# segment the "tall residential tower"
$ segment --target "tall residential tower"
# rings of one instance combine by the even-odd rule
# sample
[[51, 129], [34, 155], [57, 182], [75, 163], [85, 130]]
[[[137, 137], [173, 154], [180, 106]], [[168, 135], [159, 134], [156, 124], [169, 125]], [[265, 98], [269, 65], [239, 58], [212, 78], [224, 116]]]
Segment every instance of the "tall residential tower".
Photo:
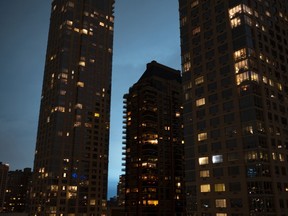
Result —
[[111, 81], [113, 33], [113, 20], [114, 0], [52, 0], [50, 24], [43, 83], [35, 154], [32, 196], [31, 215], [63, 215], [76, 216], [87, 215], [104, 216], [106, 211], [109, 136]]
[[124, 96], [125, 109], [124, 114], [126, 131], [124, 132], [126, 136], [125, 142], [126, 162], [125, 185], [126, 188], [125, 201], [126, 212], [128, 216], [180, 216], [184, 215], [184, 153], [182, 126], [182, 95], [180, 71], [175, 70], [166, 66], [160, 64], [155, 61], [147, 64], [147, 69], [138, 81], [129, 89], [129, 93]]
[[286, 216], [288, 211], [288, 121], [287, 117], [288, 111], [288, 5], [286, 0], [179, 0], [181, 39], [181, 47], [184, 99], [184, 131], [186, 166], [187, 215], [226, 216]]

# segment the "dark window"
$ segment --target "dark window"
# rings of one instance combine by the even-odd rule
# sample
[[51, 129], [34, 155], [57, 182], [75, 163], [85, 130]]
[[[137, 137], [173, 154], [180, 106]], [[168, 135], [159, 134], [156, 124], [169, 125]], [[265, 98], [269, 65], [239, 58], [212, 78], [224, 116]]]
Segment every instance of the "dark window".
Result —
[[231, 111], [234, 107], [233, 101], [229, 101], [224, 103], [223, 104], [223, 110], [226, 111]]
[[208, 150], [208, 148], [206, 144], [198, 146], [198, 153], [206, 153]]
[[224, 115], [224, 123], [233, 123], [235, 119], [234, 117], [234, 113], [232, 113], [230, 114]]
[[223, 169], [224, 168], [214, 168], [213, 171], [213, 176], [215, 177], [219, 177], [223, 176], [223, 172], [224, 174]]
[[217, 82], [213, 82], [213, 83], [208, 84], [208, 91], [212, 91], [217, 89]]
[[225, 75], [229, 74], [230, 70], [230, 66], [228, 65], [226, 66], [225, 66], [221, 68], [220, 69], [220, 73], [221, 75]]
[[210, 134], [212, 139], [218, 139], [220, 136], [220, 129], [215, 129], [217, 130], [212, 130]]
[[208, 98], [208, 102], [211, 103], [216, 103], [218, 99], [218, 96], [216, 92], [215, 94], [209, 95]]
[[209, 113], [213, 115], [216, 114], [217, 114], [218, 110], [218, 105], [214, 105], [216, 106], [211, 106], [209, 109]]
[[228, 175], [231, 176], [239, 175], [240, 174], [240, 170], [238, 166], [232, 166], [228, 167]]
[[204, 120], [205, 121], [201, 121], [197, 122], [197, 129], [200, 130], [204, 130], [206, 127], [206, 121]]
[[211, 147], [213, 151], [217, 150], [221, 150], [222, 148], [221, 142], [215, 142], [211, 143], [211, 145], [213, 147]]
[[204, 93], [204, 87], [202, 86], [203, 87], [199, 87], [195, 89], [195, 94], [198, 98], [199, 97]]
[[226, 147], [229, 148], [233, 148], [237, 147], [237, 140], [235, 139], [228, 139], [230, 140], [226, 140]]
[[234, 208], [242, 208], [243, 206], [242, 199], [230, 199], [231, 207]]
[[233, 182], [229, 183], [229, 191], [238, 192], [236, 191], [241, 191], [241, 186], [240, 182]]

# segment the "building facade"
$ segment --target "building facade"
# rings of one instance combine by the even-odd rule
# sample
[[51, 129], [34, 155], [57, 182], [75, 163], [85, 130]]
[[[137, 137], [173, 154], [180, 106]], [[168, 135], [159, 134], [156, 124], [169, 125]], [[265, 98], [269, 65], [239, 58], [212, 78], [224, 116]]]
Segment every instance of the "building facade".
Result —
[[8, 173], [6, 190], [5, 197], [4, 208], [4, 212], [8, 212], [13, 213], [11, 212], [20, 213], [28, 213], [29, 210], [31, 182], [32, 178], [32, 173], [31, 168], [25, 168], [24, 170], [20, 170], [10, 171]]
[[124, 96], [124, 120], [125, 148], [125, 186], [126, 190], [125, 199], [125, 211], [128, 216], [167, 216], [184, 215], [183, 211], [184, 199], [184, 180], [183, 151], [184, 149], [182, 137], [182, 105], [181, 82], [180, 71], [175, 70], [166, 66], [160, 64], [155, 61], [147, 64], [147, 69], [138, 81], [129, 89], [129, 93]]
[[187, 215], [224, 216], [283, 216], [288, 214], [288, 172], [287, 168], [288, 146], [287, 114], [288, 108], [288, 5], [286, 0], [227, 0], [179, 0], [182, 68], [184, 95], [184, 130], [186, 170]]
[[1, 161], [0, 163], [0, 212], [3, 212], [4, 207], [5, 195], [7, 180], [8, 173], [9, 169], [9, 165], [5, 164], [4, 165]]
[[52, 0], [51, 15], [41, 100], [36, 146], [35, 154], [33, 184], [31, 196], [31, 215], [65, 215], [74, 216], [89, 215], [102, 216], [106, 214], [109, 136], [111, 84], [114, 7], [114, 0]]

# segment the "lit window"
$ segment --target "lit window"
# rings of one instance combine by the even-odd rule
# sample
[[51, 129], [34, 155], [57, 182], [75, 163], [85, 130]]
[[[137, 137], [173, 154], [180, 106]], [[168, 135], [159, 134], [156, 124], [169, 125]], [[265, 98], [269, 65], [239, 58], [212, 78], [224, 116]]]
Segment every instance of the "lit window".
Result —
[[100, 113], [94, 113], [94, 117], [100, 118], [98, 117], [100, 117]]
[[58, 185], [51, 185], [50, 187], [51, 191], [56, 192], [58, 191]]
[[80, 127], [81, 126], [81, 122], [75, 122], [74, 125], [74, 127]]
[[234, 52], [234, 60], [236, 61], [241, 59], [245, 59], [247, 57], [246, 53], [246, 49], [244, 48], [242, 49], [241, 49], [237, 51]]
[[60, 90], [60, 95], [66, 95], [66, 91], [64, 90]]
[[199, 0], [193, 0], [191, 4], [191, 8], [192, 8], [198, 5], [199, 4]]
[[276, 83], [278, 90], [282, 91], [282, 85], [280, 83]]
[[198, 134], [198, 141], [202, 141], [207, 139], [207, 133], [206, 132]]
[[196, 34], [200, 33], [201, 29], [199, 26], [195, 28], [192, 30], [192, 35], [196, 35]]
[[206, 192], [206, 193], [211, 191], [210, 186], [210, 184], [204, 184], [200, 186], [200, 190], [203, 194], [204, 193]]
[[244, 70], [248, 70], [248, 61], [247, 59], [236, 63], [235, 64], [235, 73], [243, 72]]
[[79, 103], [75, 105], [75, 109], [82, 109], [83, 107], [83, 105]]
[[195, 84], [198, 85], [203, 83], [204, 81], [204, 76], [201, 76], [195, 79]]
[[216, 207], [219, 208], [226, 208], [227, 207], [226, 203], [226, 199], [216, 199], [215, 202]]
[[284, 155], [280, 153], [279, 156], [279, 160], [282, 162], [286, 161], [285, 160]]
[[215, 192], [224, 192], [225, 190], [225, 184], [219, 183], [221, 184], [215, 184], [214, 188], [215, 186]]
[[82, 82], [77, 82], [77, 86], [80, 87], [84, 87], [84, 83]]
[[182, 17], [180, 21], [180, 25], [183, 26], [187, 23], [187, 16], [183, 16], [185, 17]]
[[236, 81], [237, 85], [239, 85], [246, 80], [249, 80], [259, 82], [259, 75], [257, 73], [250, 71], [249, 71], [239, 74], [236, 75]]
[[81, 61], [80, 60], [79, 65], [84, 67], [85, 65], [85, 61]]
[[218, 163], [224, 162], [223, 161], [223, 155], [213, 155], [212, 158], [212, 162], [213, 164]]
[[252, 125], [247, 125], [249, 126], [245, 126], [243, 129], [243, 132], [246, 134], [254, 134], [253, 127]]
[[199, 107], [200, 106], [205, 105], [205, 98], [201, 98], [197, 100], [196, 101], [196, 106]]
[[65, 107], [59, 106], [57, 108], [56, 106], [54, 110], [57, 111], [61, 112], [65, 112]]
[[216, 216], [227, 216], [227, 213], [216, 213]]
[[189, 62], [187, 62], [183, 64], [183, 72], [187, 72], [190, 71], [191, 67], [191, 63]]
[[231, 27], [234, 28], [240, 25], [241, 25], [241, 21], [240, 17], [236, 17], [232, 19], [231, 18], [230, 24], [231, 22]]
[[232, 18], [241, 13], [242, 13], [242, 9], [241, 5], [238, 5], [230, 9], [229, 10], [229, 14], [230, 18]]
[[158, 200], [148, 200], [147, 203], [148, 205], [152, 205], [157, 206], [158, 204]]
[[201, 170], [200, 173], [200, 177], [206, 178], [210, 176], [209, 170]]
[[100, 22], [99, 25], [103, 27], [106, 25], [102, 22]]
[[67, 25], [72, 26], [73, 25], [73, 21], [67, 20], [66, 24], [67, 22]]
[[83, 29], [82, 28], [81, 33], [86, 34], [88, 34], [88, 30], [87, 29]]
[[202, 165], [209, 164], [209, 158], [207, 157], [201, 157], [197, 160], [199, 161], [199, 165]]

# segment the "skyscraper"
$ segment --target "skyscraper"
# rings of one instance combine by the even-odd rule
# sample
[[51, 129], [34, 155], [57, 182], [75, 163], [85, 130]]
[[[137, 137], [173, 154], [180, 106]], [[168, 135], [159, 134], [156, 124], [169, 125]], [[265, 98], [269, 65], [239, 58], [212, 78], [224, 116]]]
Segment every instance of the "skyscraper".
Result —
[[0, 212], [2, 212], [4, 207], [5, 195], [6, 186], [7, 182], [7, 178], [9, 169], [9, 166], [6, 164], [2, 164], [2, 162], [0, 162]]
[[106, 215], [108, 160], [111, 83], [114, 7], [114, 0], [52, 0], [50, 24], [44, 74], [36, 145], [34, 165], [34, 172], [32, 194], [31, 215], [94, 215], [101, 216]]
[[128, 216], [155, 216], [159, 215], [172, 216], [180, 216], [184, 215], [183, 209], [184, 201], [184, 162], [183, 153], [184, 147], [182, 141], [182, 95], [180, 71], [175, 70], [166, 66], [160, 64], [153, 60], [152, 62], [147, 64], [147, 69], [138, 81], [129, 89], [129, 93], [124, 96], [124, 119], [126, 130], [124, 132], [125, 136], [124, 147], [126, 155], [125, 162], [126, 160], [125, 186], [126, 190], [125, 199], [125, 210]]
[[4, 211], [7, 212], [23, 213], [25, 212], [27, 213], [29, 209], [29, 198], [31, 186], [31, 179], [32, 175], [31, 168], [25, 168], [22, 172], [22, 170], [9, 171], [8, 173], [6, 191], [5, 196]]
[[287, 116], [288, 108], [288, 5], [286, 0], [276, 0], [272, 1], [264, 0], [179, 0], [181, 39], [181, 47], [184, 99], [184, 131], [186, 166], [187, 215], [245, 216], [249, 215], [282, 216], [287, 215], [288, 209], [288, 172], [287, 168], [288, 144]]

